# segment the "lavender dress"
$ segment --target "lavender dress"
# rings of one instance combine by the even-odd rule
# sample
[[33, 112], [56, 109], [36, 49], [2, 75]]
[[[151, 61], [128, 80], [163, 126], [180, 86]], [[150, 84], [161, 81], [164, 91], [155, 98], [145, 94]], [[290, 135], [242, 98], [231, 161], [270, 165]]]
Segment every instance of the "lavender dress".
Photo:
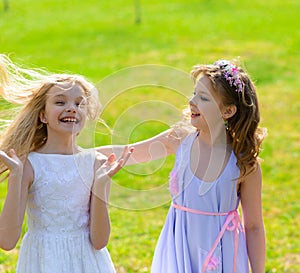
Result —
[[218, 179], [211, 183], [205, 182], [194, 176], [190, 167], [190, 155], [191, 147], [196, 137], [195, 132], [186, 138], [178, 149], [176, 156], [176, 163], [170, 175], [170, 190], [172, 198], [172, 203], [167, 216], [166, 221], [161, 233], [155, 250], [151, 273], [202, 273], [206, 272], [233, 273], [248, 273], [248, 258], [244, 233], [237, 210], [239, 202], [239, 197], [236, 190], [237, 182], [240, 172], [236, 164], [236, 159], [233, 152], [231, 155], [226, 167]]

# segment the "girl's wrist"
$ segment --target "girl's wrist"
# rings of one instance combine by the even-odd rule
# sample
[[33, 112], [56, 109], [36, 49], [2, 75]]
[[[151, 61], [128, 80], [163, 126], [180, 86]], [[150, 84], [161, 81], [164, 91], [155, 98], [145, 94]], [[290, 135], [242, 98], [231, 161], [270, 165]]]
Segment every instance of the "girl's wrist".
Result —
[[93, 186], [92, 189], [93, 194], [99, 199], [105, 202], [107, 201], [107, 197], [109, 184], [110, 181], [109, 176], [107, 180], [108, 181], [103, 181], [102, 179], [98, 181], [95, 181]]
[[94, 182], [94, 187], [96, 187], [97, 189], [101, 189], [103, 188], [104, 190], [111, 181], [111, 177], [107, 175], [102, 175], [98, 177], [96, 175]]
[[12, 179], [14, 180], [19, 179], [21, 180], [23, 173], [23, 171], [21, 170], [11, 170], [9, 174], [9, 180], [13, 180]]

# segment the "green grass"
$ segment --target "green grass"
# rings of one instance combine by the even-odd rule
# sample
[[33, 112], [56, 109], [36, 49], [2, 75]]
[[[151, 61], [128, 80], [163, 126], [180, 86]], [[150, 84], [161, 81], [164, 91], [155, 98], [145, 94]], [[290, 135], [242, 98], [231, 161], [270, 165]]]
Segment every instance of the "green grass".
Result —
[[[84, 1], [46, 0], [40, 1], [21, 0], [10, 1], [10, 9], [4, 13], [0, 2], [0, 53], [11, 53], [11, 58], [27, 66], [44, 67], [55, 72], [66, 72], [83, 74], [98, 85], [105, 112], [101, 116], [113, 130], [112, 136], [106, 126], [93, 124], [80, 139], [82, 145], [87, 146], [140, 140], [160, 132], [176, 120], [193, 87], [186, 76], [194, 64], [210, 62], [220, 58], [234, 58], [239, 56], [256, 83], [261, 104], [262, 125], [268, 128], [269, 134], [263, 146], [263, 208], [267, 239], [267, 254], [266, 273], [300, 272], [299, 230], [300, 226], [299, 183], [300, 125], [299, 116], [300, 110], [299, 73], [300, 27], [299, 14], [300, 4], [298, 0], [274, 1], [245, 0], [241, 1], [228, 0], [220, 1], [199, 0], [151, 1], [141, 1], [141, 24], [135, 24], [135, 10], [134, 1]], [[110, 210], [112, 229], [109, 250], [119, 272], [149, 272], [154, 248], [168, 209], [167, 180], [174, 158], [170, 157], [166, 160], [135, 167], [127, 168], [117, 175], [112, 190], [112, 206]], [[18, 248], [11, 252], [0, 251], [0, 272], [14, 272]], [[4, 199], [6, 192], [6, 182], [0, 185], [0, 200]], [[145, 64], [155, 64], [151, 73], [144, 67], [124, 69]], [[11, 106], [1, 101], [1, 112]], [[126, 192], [116, 185], [123, 186], [137, 191]]]

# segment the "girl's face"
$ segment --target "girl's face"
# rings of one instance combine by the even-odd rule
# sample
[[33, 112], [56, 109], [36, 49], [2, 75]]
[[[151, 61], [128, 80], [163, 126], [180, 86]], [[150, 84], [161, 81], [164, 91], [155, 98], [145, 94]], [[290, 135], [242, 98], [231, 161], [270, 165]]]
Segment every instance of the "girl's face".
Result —
[[212, 133], [212, 130], [219, 128], [222, 126], [224, 127], [224, 121], [222, 117], [222, 113], [221, 113], [223, 105], [220, 98], [216, 96], [216, 95], [210, 80], [207, 76], [203, 75], [198, 80], [195, 86], [194, 94], [190, 101], [189, 101], [191, 113], [191, 124], [198, 129], [204, 132], [208, 132]]
[[40, 112], [40, 120], [47, 125], [47, 131], [48, 137], [51, 133], [56, 135], [60, 134], [77, 135], [81, 131], [84, 126], [86, 119], [86, 99], [83, 92], [83, 89], [77, 84], [73, 86], [70, 84], [64, 84], [60, 85], [56, 85], [50, 88], [48, 92], [44, 111]]

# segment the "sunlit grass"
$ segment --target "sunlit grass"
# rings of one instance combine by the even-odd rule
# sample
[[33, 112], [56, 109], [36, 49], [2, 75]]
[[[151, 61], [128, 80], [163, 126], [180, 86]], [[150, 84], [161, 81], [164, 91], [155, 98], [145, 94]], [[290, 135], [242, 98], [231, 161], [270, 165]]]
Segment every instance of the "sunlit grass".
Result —
[[[239, 57], [256, 83], [261, 104], [262, 125], [268, 128], [269, 134], [265, 141], [261, 155], [264, 160], [262, 164], [264, 182], [262, 197], [267, 239], [267, 252], [266, 273], [293, 273], [300, 272], [299, 237], [300, 222], [299, 187], [300, 121], [299, 55], [300, 41], [299, 1], [259, 1], [254, 0], [236, 1], [232, 0], [216, 1], [177, 0], [170, 2], [155, 0], [148, 2], [140, 1], [142, 22], [135, 25], [135, 14], [134, 1], [117, 0], [113, 1], [84, 1], [46, 0], [42, 1], [21, 0], [10, 1], [10, 9], [4, 12], [0, 3], [0, 53], [10, 53], [13, 59], [30, 66], [44, 67], [52, 71], [83, 74], [97, 85], [105, 111], [100, 117], [106, 121], [107, 127], [98, 123], [81, 134], [80, 143], [85, 146], [132, 142], [146, 138], [160, 132], [176, 121], [193, 88], [183, 79], [184, 73], [189, 73], [193, 65], [203, 62], [211, 62], [220, 58], [234, 58]], [[167, 189], [168, 173], [172, 167], [174, 156], [164, 160], [123, 169], [114, 179], [111, 196], [112, 205], [110, 209], [112, 228], [109, 250], [119, 273], [128, 272], [132, 273], [149, 272], [154, 248], [168, 209], [169, 196]], [[165, 75], [156, 66], [155, 73], [149, 76], [144, 68], [133, 75], [120, 69], [144, 64], [166, 65], [181, 71], [166, 79], [160, 75], [169, 76], [171, 69]], [[15, 272], [19, 244], [15, 251], [8, 252], [0, 251], [0, 273]], [[11, 105], [0, 99], [1, 119]], [[0, 199], [4, 201], [7, 184], [3, 182], [0, 186]], [[125, 88], [136, 82], [154, 85]], [[122, 187], [133, 189], [129, 192], [123, 191]], [[167, 80], [161, 87], [160, 80]], [[115, 94], [116, 89], [123, 92]], [[24, 223], [23, 233], [27, 227]], [[119, 70], [121, 74], [114, 75]]]

